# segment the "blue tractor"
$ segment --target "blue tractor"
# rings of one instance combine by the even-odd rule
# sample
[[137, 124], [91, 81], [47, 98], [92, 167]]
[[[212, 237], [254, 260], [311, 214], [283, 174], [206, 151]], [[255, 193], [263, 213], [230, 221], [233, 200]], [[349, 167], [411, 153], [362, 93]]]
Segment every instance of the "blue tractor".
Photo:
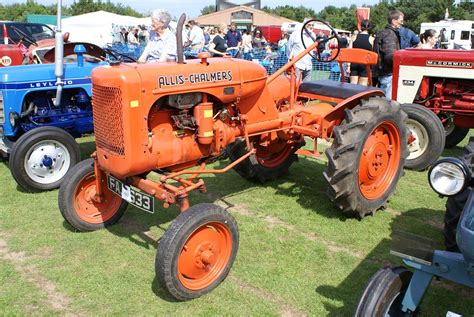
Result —
[[0, 68], [0, 153], [5, 157], [9, 157], [9, 167], [16, 182], [26, 191], [35, 192], [57, 188], [69, 169], [80, 161], [80, 153], [76, 138], [93, 132], [92, 107], [91, 96], [92, 92], [91, 73], [95, 67], [108, 64], [111, 60], [117, 59], [134, 62], [134, 59], [110, 50], [104, 50], [92, 44], [84, 43], [67, 43], [59, 49], [63, 54], [65, 63], [59, 66], [61, 70], [61, 87], [58, 86], [57, 62], [53, 63], [55, 59], [54, 48], [43, 56], [43, 64], [8, 67]]
[[434, 191], [440, 195], [448, 197], [444, 225], [444, 234], [446, 251], [433, 249], [430, 245], [430, 241], [413, 235], [398, 233], [394, 237], [391, 253], [402, 257], [403, 261], [412, 271], [402, 266], [393, 267], [388, 265], [376, 272], [367, 285], [357, 305], [354, 316], [415, 316], [419, 311], [420, 304], [433, 278], [440, 278], [460, 284], [470, 288], [474, 288], [474, 137], [471, 137], [462, 159], [454, 158], [445, 158], [434, 163], [429, 172], [429, 182]]

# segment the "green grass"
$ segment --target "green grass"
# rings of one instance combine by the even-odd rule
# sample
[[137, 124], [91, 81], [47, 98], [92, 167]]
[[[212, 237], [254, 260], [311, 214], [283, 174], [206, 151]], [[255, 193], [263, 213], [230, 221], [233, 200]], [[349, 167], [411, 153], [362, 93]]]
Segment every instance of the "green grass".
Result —
[[[429, 188], [426, 172], [406, 172], [386, 210], [360, 221], [347, 218], [334, 209], [326, 197], [323, 174], [325, 163], [319, 160], [300, 158], [299, 162], [293, 165], [288, 176], [276, 181], [263, 185], [248, 182], [232, 172], [222, 175], [205, 177], [208, 194], [191, 194], [191, 204], [218, 200], [218, 204], [227, 206], [238, 222], [240, 234], [240, 248], [229, 277], [210, 294], [189, 302], [176, 302], [161, 289], [155, 278], [154, 267], [156, 244], [178, 212], [176, 208], [160, 209], [152, 216], [130, 206], [120, 223], [106, 230], [88, 233], [74, 233], [60, 215], [57, 205], [57, 191], [34, 194], [23, 193], [13, 180], [5, 162], [0, 163], [0, 297], [0, 315], [59, 315], [70, 314], [93, 315], [188, 315], [197, 316], [220, 315], [252, 315], [256, 316], [277, 315], [350, 316], [360, 294], [371, 275], [386, 263], [401, 264], [400, 259], [389, 255], [392, 230], [408, 231], [434, 240], [442, 248], [442, 225], [445, 199], [441, 199]], [[474, 315], [473, 290], [443, 282], [435, 282], [422, 303], [423, 316], [442, 316], [449, 310], [468, 316]], [[80, 139], [84, 159], [94, 148], [92, 137]], [[455, 155], [462, 153], [462, 147], [444, 153]], [[222, 168], [225, 162], [214, 163], [214, 168]]]

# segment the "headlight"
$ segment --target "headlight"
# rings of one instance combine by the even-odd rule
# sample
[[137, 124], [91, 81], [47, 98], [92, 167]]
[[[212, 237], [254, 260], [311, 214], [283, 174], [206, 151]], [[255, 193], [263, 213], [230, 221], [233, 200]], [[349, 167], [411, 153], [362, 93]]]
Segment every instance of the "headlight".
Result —
[[19, 123], [20, 117], [17, 112], [10, 112], [9, 115], [9, 121], [12, 128], [13, 128]]
[[471, 172], [469, 168], [463, 160], [456, 158], [446, 158], [438, 161], [432, 166], [429, 172], [429, 182], [434, 191], [443, 196], [451, 196], [460, 192], [469, 184], [471, 177]]

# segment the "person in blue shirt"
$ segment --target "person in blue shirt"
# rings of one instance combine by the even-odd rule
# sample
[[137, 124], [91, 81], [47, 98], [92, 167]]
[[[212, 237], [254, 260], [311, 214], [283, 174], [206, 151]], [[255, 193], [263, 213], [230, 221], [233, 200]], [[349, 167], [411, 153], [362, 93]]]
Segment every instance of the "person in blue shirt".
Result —
[[400, 48], [403, 49], [411, 47], [415, 47], [419, 45], [420, 41], [419, 37], [410, 29], [406, 27], [402, 26], [399, 30], [400, 40]]
[[229, 30], [227, 32], [225, 36], [226, 43], [228, 48], [231, 49], [231, 48], [235, 48], [239, 49], [241, 45], [242, 41], [242, 37], [240, 32], [237, 28], [235, 23], [232, 23]]

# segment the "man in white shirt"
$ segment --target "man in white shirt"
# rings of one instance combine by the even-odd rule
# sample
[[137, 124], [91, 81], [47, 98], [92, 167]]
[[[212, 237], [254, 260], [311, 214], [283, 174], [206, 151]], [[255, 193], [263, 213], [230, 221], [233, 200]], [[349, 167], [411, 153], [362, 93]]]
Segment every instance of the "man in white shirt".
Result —
[[189, 24], [191, 27], [191, 29], [189, 33], [189, 40], [190, 46], [193, 52], [197, 53], [201, 52], [204, 46], [205, 40], [204, 36], [204, 32], [199, 26], [197, 22], [193, 20], [189, 20]]
[[[294, 58], [298, 55], [305, 50], [301, 37], [302, 28], [304, 24], [312, 18], [305, 18], [304, 22], [298, 26], [295, 30], [291, 35], [288, 41], [287, 48], [287, 52], [288, 58]], [[300, 72], [302, 75], [302, 80], [303, 82], [311, 80], [312, 64], [312, 57], [307, 53], [303, 58], [296, 62], [295, 67], [296, 78], [298, 79], [300, 76]], [[303, 35], [304, 43], [307, 49], [314, 41], [304, 30]], [[313, 32], [313, 24], [309, 22], [306, 26], [308, 32]]]

